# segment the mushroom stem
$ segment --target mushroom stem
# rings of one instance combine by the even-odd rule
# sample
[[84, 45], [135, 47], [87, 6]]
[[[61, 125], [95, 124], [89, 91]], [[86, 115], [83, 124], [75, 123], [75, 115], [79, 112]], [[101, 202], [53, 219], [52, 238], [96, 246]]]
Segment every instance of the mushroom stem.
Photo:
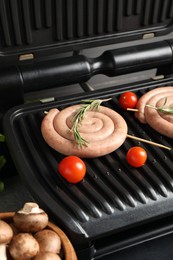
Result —
[[5, 244], [1, 244], [0, 247], [0, 260], [7, 260], [6, 247], [6, 245]]
[[39, 208], [38, 204], [32, 202], [28, 202], [26, 203], [25, 203], [22, 209], [18, 211], [18, 213], [27, 214], [35, 213], [35, 214], [43, 212], [43, 210]]

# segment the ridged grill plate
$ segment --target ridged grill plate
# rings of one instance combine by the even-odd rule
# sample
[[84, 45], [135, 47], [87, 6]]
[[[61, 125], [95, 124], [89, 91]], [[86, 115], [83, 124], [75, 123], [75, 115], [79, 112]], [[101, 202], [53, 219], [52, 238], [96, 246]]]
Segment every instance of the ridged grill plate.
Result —
[[[20, 175], [35, 198], [43, 208], [47, 210], [53, 220], [65, 229], [67, 233], [74, 243], [78, 245], [102, 237], [115, 233], [121, 230], [126, 230], [131, 227], [137, 225], [159, 218], [164, 215], [170, 215], [173, 211], [173, 151], [166, 150], [152, 145], [146, 144], [127, 138], [123, 145], [117, 150], [110, 154], [99, 158], [89, 159], [83, 159], [87, 167], [87, 172], [86, 176], [82, 182], [74, 185], [67, 182], [59, 175], [57, 170], [58, 164], [64, 156], [53, 150], [45, 143], [42, 137], [40, 129], [41, 122], [44, 116], [44, 111], [48, 111], [51, 107], [57, 107], [61, 109], [87, 98], [87, 94], [83, 94], [77, 100], [56, 101], [50, 104], [29, 105], [13, 109], [7, 113], [4, 122], [4, 127], [8, 146]], [[113, 92], [111, 94], [112, 100], [104, 104], [122, 115], [126, 121], [128, 126], [128, 134], [133, 135], [157, 142], [167, 146], [173, 147], [173, 143], [172, 139], [164, 137], [154, 131], [147, 125], [140, 124], [134, 116], [132, 112], [123, 111], [118, 104], [118, 99], [119, 93]], [[148, 159], [145, 165], [140, 168], [134, 168], [128, 165], [125, 158], [128, 149], [135, 145], [140, 145], [146, 149], [148, 153]], [[147, 90], [137, 90], [137, 96], [141, 95]], [[96, 98], [106, 98], [105, 94]]]

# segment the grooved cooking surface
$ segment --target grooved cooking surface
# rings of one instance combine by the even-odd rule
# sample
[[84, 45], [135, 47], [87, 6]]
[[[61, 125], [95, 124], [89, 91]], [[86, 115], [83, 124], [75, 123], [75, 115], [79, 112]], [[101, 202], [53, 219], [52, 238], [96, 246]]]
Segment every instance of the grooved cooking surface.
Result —
[[[73, 239], [74, 243], [78, 244], [82, 243], [86, 240], [95, 239], [99, 236], [103, 236], [112, 232], [116, 232], [121, 229], [126, 229], [133, 225], [138, 225], [153, 218], [157, 218], [164, 214], [168, 214], [172, 212], [173, 208], [173, 152], [156, 147], [148, 144], [140, 143], [131, 139], [127, 139], [119, 149], [112, 153], [103, 157], [92, 159], [84, 159], [87, 167], [87, 173], [85, 179], [80, 183], [75, 185], [67, 183], [57, 172], [57, 167], [58, 163], [64, 156], [52, 150], [44, 141], [40, 132], [40, 125], [44, 115], [44, 111], [56, 106], [61, 110], [66, 104], [55, 103], [50, 105], [29, 106], [8, 113], [5, 119], [4, 127], [8, 145], [19, 172], [33, 195], [38, 201], [42, 207], [46, 209], [54, 220], [65, 228], [68, 235]], [[128, 134], [133, 135], [157, 142], [169, 146], [173, 146], [173, 141], [158, 134], [148, 126], [140, 124], [134, 117], [132, 112], [123, 111], [118, 105], [118, 94], [110, 101], [103, 104], [114, 109], [123, 116], [127, 123], [128, 127]], [[148, 151], [148, 158], [147, 162], [143, 167], [136, 169], [129, 166], [126, 161], [125, 156], [129, 148], [135, 145], [141, 145]], [[145, 92], [141, 92], [136, 93], [140, 95]], [[73, 105], [69, 101], [68, 105]]]
[[144, 34], [145, 30], [157, 33], [160, 29], [162, 34], [172, 25], [173, 11], [173, 2], [169, 0], [166, 1], [131, 0], [101, 0], [97, 1], [93, 0], [33, 0], [20, 1], [14, 0], [0, 0], [0, 18], [1, 22], [0, 27], [1, 32], [0, 43], [1, 49], [12, 51], [15, 46], [14, 53], [22, 48], [22, 52], [26, 49], [36, 47], [50, 47], [50, 45], [55, 46], [60, 43], [61, 47], [69, 44], [73, 46], [80, 42], [85, 43], [88, 39], [97, 40], [99, 37], [99, 41], [106, 37], [120, 36], [127, 32], [131, 32], [131, 36], [135, 36], [136, 32]]

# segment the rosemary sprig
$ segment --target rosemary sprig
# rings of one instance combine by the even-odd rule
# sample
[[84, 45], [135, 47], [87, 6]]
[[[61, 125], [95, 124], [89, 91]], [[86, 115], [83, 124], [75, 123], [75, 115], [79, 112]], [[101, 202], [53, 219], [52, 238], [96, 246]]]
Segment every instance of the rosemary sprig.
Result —
[[81, 101], [85, 103], [83, 104], [81, 104], [81, 108], [77, 111], [73, 119], [74, 121], [73, 125], [71, 129], [72, 130], [74, 134], [74, 138], [77, 143], [79, 148], [82, 148], [82, 146], [88, 146], [88, 141], [83, 138], [80, 134], [78, 128], [79, 125], [84, 118], [88, 110], [93, 110], [98, 111], [102, 102], [107, 101], [112, 99], [110, 97], [109, 99], [105, 99], [103, 100], [99, 99], [93, 100], [90, 99], [84, 100]]
[[165, 98], [164, 104], [160, 107], [156, 107], [149, 104], [145, 105], [148, 107], [156, 110], [160, 112], [165, 113], [173, 114], [173, 105], [170, 106], [166, 108], [167, 107], [163, 107], [165, 106], [167, 102], [167, 98]]

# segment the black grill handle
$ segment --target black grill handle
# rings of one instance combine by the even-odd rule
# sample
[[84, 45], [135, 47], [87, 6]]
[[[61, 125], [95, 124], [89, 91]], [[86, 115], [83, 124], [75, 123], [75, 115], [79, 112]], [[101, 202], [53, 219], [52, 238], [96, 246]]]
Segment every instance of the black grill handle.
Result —
[[159, 42], [128, 47], [114, 50], [105, 51], [102, 55], [97, 58], [88, 58], [82, 55], [75, 56], [49, 61], [45, 62], [41, 62], [30, 65], [20, 66], [19, 70], [22, 76], [24, 88], [25, 91], [30, 91], [69, 84], [85, 82], [90, 79], [94, 75], [99, 74], [103, 74], [111, 77], [113, 76], [126, 74], [128, 73], [141, 71], [152, 68], [157, 68], [162, 66], [166, 64], [172, 64], [173, 60], [173, 52], [172, 48], [173, 44], [171, 41], [163, 41]]
[[165, 41], [160, 42], [156, 42], [156, 43], [134, 46], [124, 48], [115, 50], [111, 50], [104, 52], [100, 58], [103, 62], [102, 61], [103, 66], [104, 74], [108, 76], [113, 76], [127, 74], [132, 72], [136, 72], [145, 70], [153, 68], [158, 68], [164, 65], [172, 64], [173, 60], [173, 52], [171, 46], [172, 46], [171, 42]]
[[75, 56], [53, 60], [51, 60], [40, 62], [36, 62], [32, 64], [27, 64], [2, 70], [0, 72], [0, 101], [2, 106], [5, 101], [8, 92], [8, 100], [10, 93], [12, 98], [15, 96], [17, 100], [22, 100], [23, 93], [65, 85], [70, 84], [86, 82], [88, 80], [94, 75], [99, 74], [103, 74], [111, 77], [113, 76], [146, 70], [152, 68], [159, 68], [165, 65], [172, 65], [173, 57], [173, 40], [167, 40], [158, 42], [127, 47], [113, 50], [107, 50], [100, 56], [96, 58], [88, 58], [82, 55]]

